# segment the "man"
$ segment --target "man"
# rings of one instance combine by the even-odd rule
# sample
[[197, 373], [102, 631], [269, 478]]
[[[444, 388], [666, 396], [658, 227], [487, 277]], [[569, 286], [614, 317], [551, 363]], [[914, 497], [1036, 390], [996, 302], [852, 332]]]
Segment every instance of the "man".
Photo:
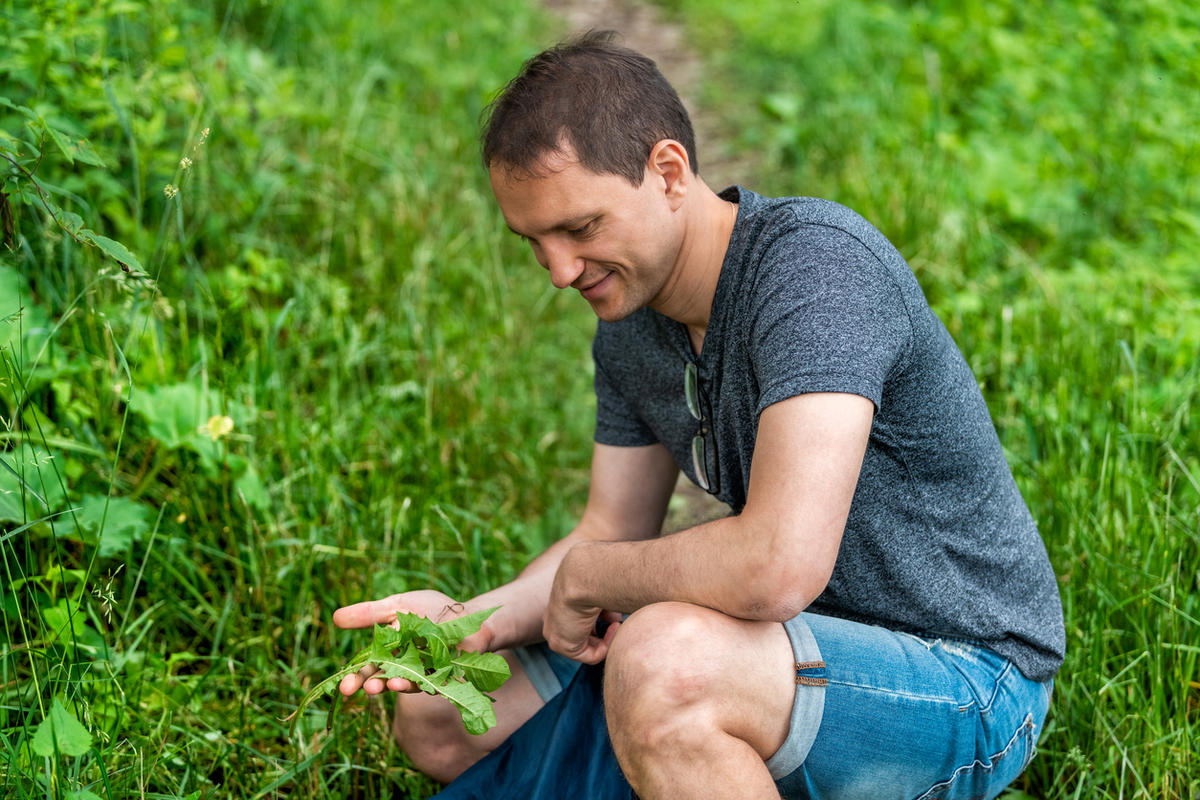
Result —
[[[769, 199], [735, 186], [716, 195], [699, 176], [690, 122], [675, 93], [649, 60], [592, 33], [532, 58], [492, 107], [482, 143], [492, 187], [508, 226], [526, 241], [556, 287], [577, 289], [600, 319], [594, 343], [597, 424], [588, 504], [576, 529], [536, 559], [511, 583], [460, 604], [436, 592], [414, 592], [338, 609], [333, 619], [344, 628], [390, 621], [398, 609], [437, 617], [502, 606], [467, 646], [504, 653], [514, 675], [495, 695], [498, 726], [481, 737], [466, 736], [452, 707], [401, 679], [373, 679], [369, 670], [344, 680], [342, 692], [399, 692], [393, 733], [417, 766], [438, 780], [450, 781], [510, 737], [569, 681], [576, 662], [603, 665], [603, 713], [620, 768], [640, 797], [992, 797], [1018, 775], [1032, 755], [1065, 647], [1060, 602], [1044, 546], [1014, 483], [976, 381], [900, 255], [870, 224], [841, 205], [809, 198]], [[732, 507], [733, 515], [666, 537], [658, 535], [678, 469]]]

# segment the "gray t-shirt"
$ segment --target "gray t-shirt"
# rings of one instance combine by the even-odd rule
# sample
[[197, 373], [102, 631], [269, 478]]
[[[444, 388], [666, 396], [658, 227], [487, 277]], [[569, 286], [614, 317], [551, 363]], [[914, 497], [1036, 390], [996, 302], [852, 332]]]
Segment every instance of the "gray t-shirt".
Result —
[[833, 202], [811, 198], [767, 198], [733, 186], [721, 194], [740, 206], [723, 264], [701, 354], [693, 353], [684, 325], [646, 308], [617, 323], [600, 322], [593, 344], [597, 401], [596, 442], [618, 446], [665, 445], [681, 468], [694, 482], [690, 445], [698, 427], [684, 400], [684, 364], [695, 361], [712, 424], [708, 471], [718, 479], [717, 496], [739, 514], [745, 504], [760, 413], [773, 403], [807, 392], [850, 392], [872, 400], [876, 413], [836, 564], [828, 586], [808, 610], [901, 630], [978, 642], [1009, 658], [1028, 678], [1051, 678], [1063, 661], [1065, 637], [1057, 583], [1040, 535], [1014, 481], [977, 382], [946, 329], [934, 315], [906, 261], [879, 231], [854, 212]]

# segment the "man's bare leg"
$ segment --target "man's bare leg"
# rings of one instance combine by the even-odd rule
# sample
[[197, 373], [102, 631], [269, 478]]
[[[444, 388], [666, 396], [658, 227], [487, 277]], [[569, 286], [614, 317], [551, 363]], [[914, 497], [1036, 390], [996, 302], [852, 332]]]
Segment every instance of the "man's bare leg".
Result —
[[443, 698], [420, 693], [402, 693], [398, 695], [393, 723], [393, 734], [402, 749], [421, 772], [442, 783], [448, 783], [494, 749], [541, 708], [544, 703], [512, 651], [500, 651], [509, 664], [512, 675], [500, 688], [491, 694], [495, 701], [497, 725], [482, 735], [470, 735], [464, 729], [461, 718], [454, 706]]
[[775, 798], [779, 796], [765, 763], [782, 745], [787, 737], [796, 688], [793, 649], [781, 623], [742, 621], [706, 608], [680, 603], [660, 603], [640, 609], [622, 624], [607, 658], [604, 693], [608, 728], [620, 765], [637, 793], [644, 798]]

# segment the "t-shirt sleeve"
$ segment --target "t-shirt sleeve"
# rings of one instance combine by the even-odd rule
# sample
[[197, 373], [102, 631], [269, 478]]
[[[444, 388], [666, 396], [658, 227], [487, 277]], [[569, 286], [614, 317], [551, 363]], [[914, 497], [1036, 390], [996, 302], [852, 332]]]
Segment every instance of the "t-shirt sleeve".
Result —
[[642, 420], [617, 387], [605, 364], [603, 348], [599, 333], [592, 346], [594, 366], [594, 389], [597, 401], [597, 414], [594, 438], [596, 443], [617, 446], [642, 446], [654, 444], [658, 441], [651, 430]]
[[911, 345], [912, 327], [902, 292], [887, 268], [859, 239], [844, 230], [824, 225], [800, 224], [773, 240], [761, 264], [750, 300], [749, 350], [759, 391], [756, 415], [772, 404], [796, 395], [813, 392], [845, 392], [870, 398], [878, 411], [881, 404], [885, 379], [904, 358]]

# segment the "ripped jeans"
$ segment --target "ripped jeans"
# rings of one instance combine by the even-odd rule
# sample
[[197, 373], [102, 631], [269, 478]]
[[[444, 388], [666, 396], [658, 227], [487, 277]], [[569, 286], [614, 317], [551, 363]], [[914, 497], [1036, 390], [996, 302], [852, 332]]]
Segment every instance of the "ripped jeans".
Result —
[[[808, 668], [799, 672], [792, 731], [782, 749], [767, 763], [784, 798], [900, 798], [937, 799], [994, 798], [1023, 771], [1032, 757], [1050, 702], [1053, 681], [1040, 683], [1027, 678], [1005, 658], [985, 648], [954, 640], [928, 639], [835, 618], [805, 613], [785, 624], [798, 661]], [[810, 728], [813, 717], [820, 721], [815, 733]]]

